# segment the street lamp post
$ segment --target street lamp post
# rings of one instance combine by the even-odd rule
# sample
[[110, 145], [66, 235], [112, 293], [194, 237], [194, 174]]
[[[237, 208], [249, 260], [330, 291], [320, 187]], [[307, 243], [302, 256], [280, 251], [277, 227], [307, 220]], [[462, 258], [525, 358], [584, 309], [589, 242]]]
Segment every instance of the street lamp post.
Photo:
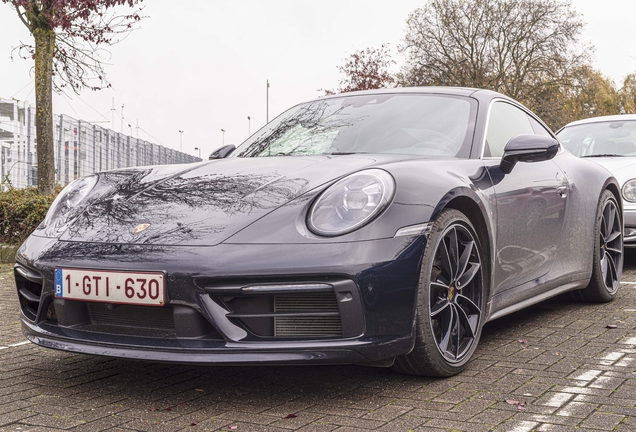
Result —
[[184, 131], [185, 130], [179, 130], [180, 138], [180, 150], [182, 153], [182, 135]]
[[251, 136], [251, 120], [250, 116], [247, 116], [248, 124], [248, 137]]
[[268, 80], [267, 79], [266, 96], [266, 123], [270, 122], [269, 121], [269, 92], [270, 84]]
[[199, 147], [195, 147], [194, 150], [198, 150], [198, 154], [200, 159], [201, 159], [201, 148]]
[[221, 129], [222, 135], [222, 145], [224, 145], [224, 135], [226, 131], [225, 129]]

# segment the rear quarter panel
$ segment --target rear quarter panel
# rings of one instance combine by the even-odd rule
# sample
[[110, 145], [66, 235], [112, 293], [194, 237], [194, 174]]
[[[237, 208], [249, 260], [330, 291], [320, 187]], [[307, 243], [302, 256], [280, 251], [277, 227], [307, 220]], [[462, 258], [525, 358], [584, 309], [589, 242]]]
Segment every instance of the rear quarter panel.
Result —
[[[582, 279], [590, 279], [592, 271], [592, 263], [596, 214], [601, 194], [608, 188], [615, 194], [619, 189], [617, 182], [606, 169], [591, 161], [584, 159], [580, 159], [565, 151], [557, 156], [554, 160], [567, 176], [570, 186], [566, 213], [565, 233], [560, 257], [555, 270], [563, 274], [580, 274]], [[617, 200], [622, 209], [620, 197]]]

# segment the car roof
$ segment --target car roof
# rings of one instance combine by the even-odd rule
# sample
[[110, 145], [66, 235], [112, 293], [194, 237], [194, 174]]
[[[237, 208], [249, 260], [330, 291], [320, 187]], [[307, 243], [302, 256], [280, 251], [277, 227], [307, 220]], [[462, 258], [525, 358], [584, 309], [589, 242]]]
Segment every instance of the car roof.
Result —
[[338, 98], [350, 96], [382, 94], [441, 94], [463, 96], [471, 96], [480, 99], [490, 99], [496, 97], [513, 101], [514, 100], [500, 93], [489, 90], [464, 87], [440, 86], [422, 86], [418, 87], [404, 87], [388, 88], [341, 93], [325, 96], [317, 99], [323, 99]]
[[629, 121], [636, 121], [636, 114], [620, 114], [618, 115], [602, 116], [587, 118], [579, 120], [566, 124], [563, 128], [577, 125], [586, 124], [606, 122]]

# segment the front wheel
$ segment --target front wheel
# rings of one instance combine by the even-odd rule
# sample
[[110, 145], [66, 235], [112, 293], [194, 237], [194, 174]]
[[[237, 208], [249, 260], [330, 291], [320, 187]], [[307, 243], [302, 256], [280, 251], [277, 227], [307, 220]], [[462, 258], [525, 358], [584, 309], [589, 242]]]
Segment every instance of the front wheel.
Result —
[[462, 213], [452, 208], [443, 211], [434, 223], [424, 253], [420, 277], [417, 301], [416, 335], [415, 346], [412, 352], [396, 359], [394, 369], [402, 373], [425, 376], [446, 377], [459, 373], [471, 358], [477, 346], [482, 329], [485, 303], [486, 271], [484, 264], [485, 254], [470, 220]]
[[592, 276], [588, 286], [584, 289], [571, 292], [572, 296], [577, 300], [593, 302], [609, 302], [613, 300], [619, 288], [623, 265], [623, 231], [622, 214], [615, 197], [610, 191], [606, 190], [602, 195], [598, 206], [595, 224], [595, 233], [592, 266]]

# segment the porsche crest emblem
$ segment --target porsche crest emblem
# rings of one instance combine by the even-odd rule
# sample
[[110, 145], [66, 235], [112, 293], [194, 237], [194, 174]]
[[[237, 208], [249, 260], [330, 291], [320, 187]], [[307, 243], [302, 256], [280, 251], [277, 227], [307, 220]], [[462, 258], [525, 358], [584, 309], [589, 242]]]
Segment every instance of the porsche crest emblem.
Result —
[[452, 301], [455, 295], [455, 287], [451, 286], [450, 287], [448, 291], [448, 300], [451, 301]]
[[138, 234], [147, 229], [147, 228], [151, 225], [147, 223], [143, 223], [136, 226], [133, 231], [133, 234]]

